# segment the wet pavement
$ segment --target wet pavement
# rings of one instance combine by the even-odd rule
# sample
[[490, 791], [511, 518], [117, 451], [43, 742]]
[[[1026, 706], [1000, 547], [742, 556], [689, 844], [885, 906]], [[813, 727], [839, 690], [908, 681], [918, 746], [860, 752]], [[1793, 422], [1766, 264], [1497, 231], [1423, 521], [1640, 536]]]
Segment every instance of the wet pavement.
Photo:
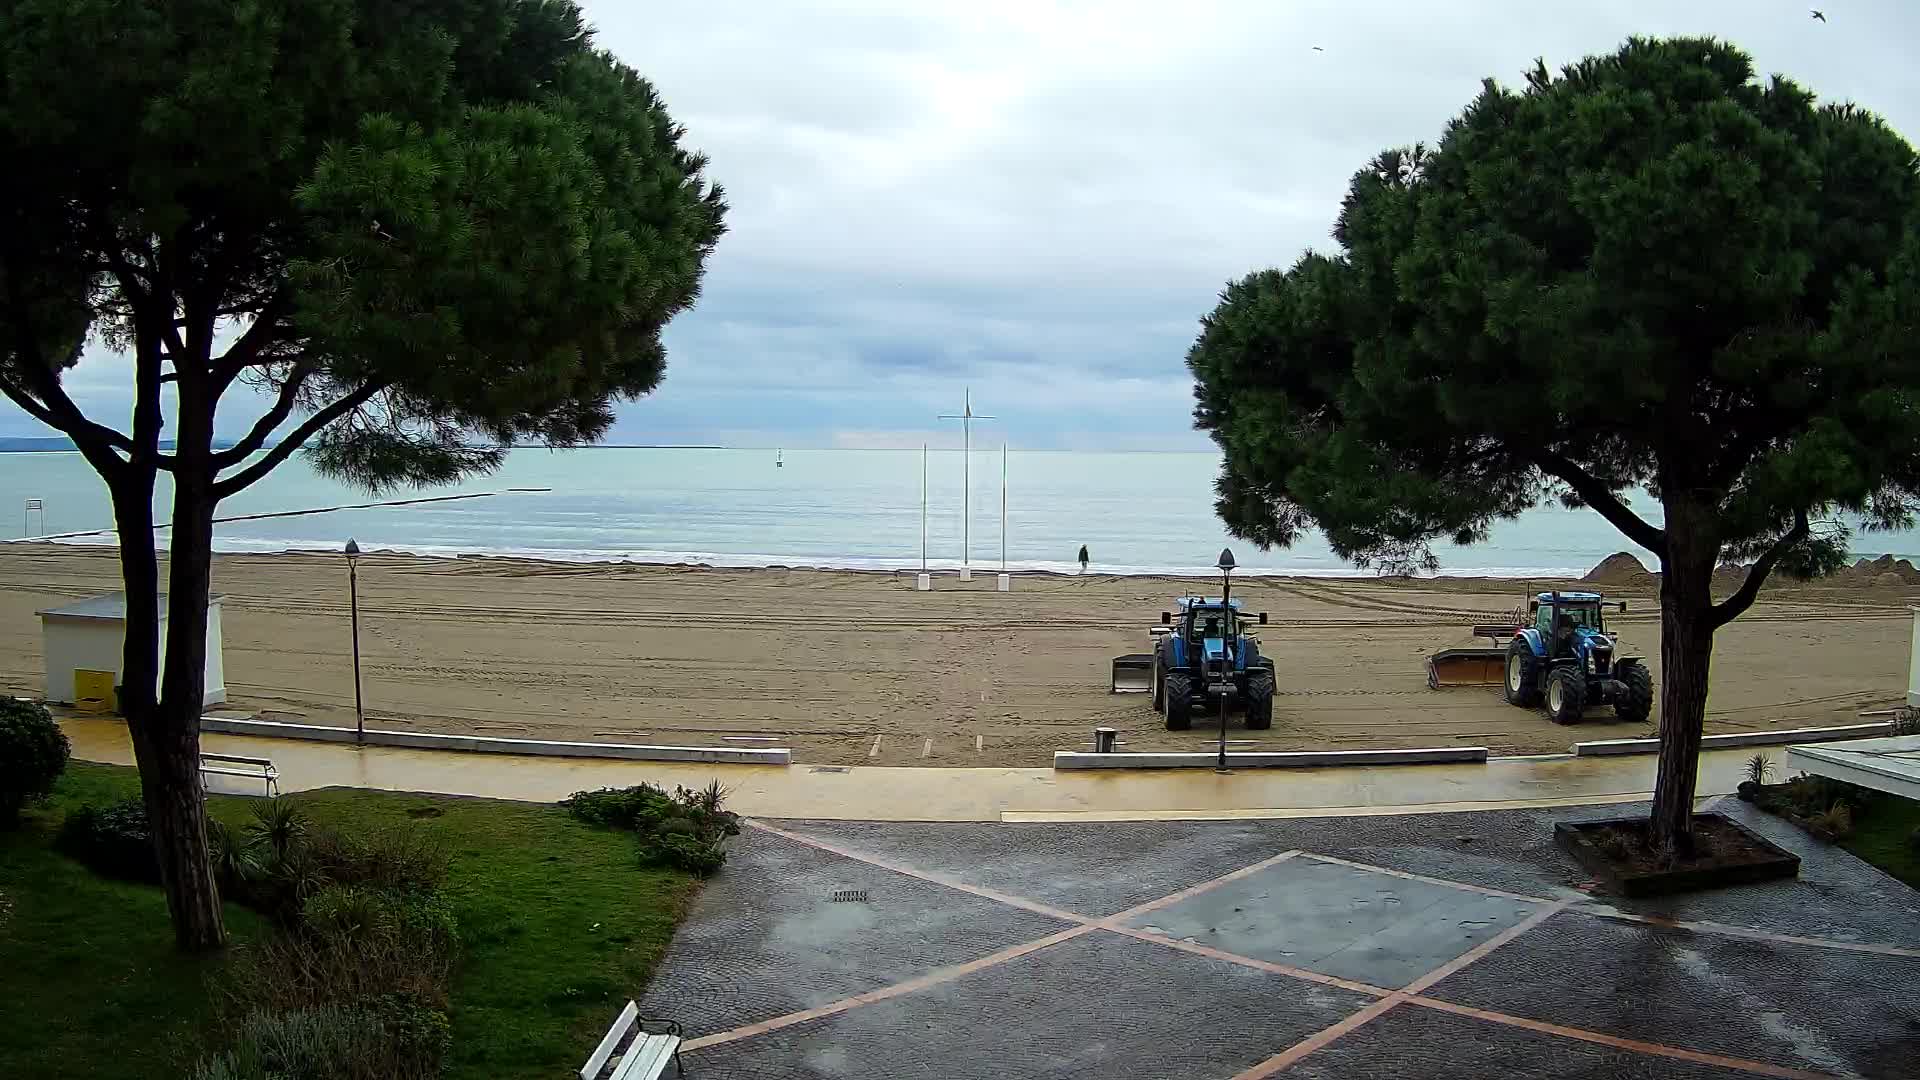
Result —
[[1801, 879], [1640, 902], [1605, 898], [1551, 842], [1552, 821], [1620, 815], [1640, 807], [1607, 806], [1349, 818], [1041, 824], [759, 820], [738, 839], [726, 869], [705, 888], [642, 1000], [642, 1012], [686, 1025], [688, 1075], [705, 1078], [992, 1077], [1368, 1078], [1920, 1076], [1920, 893], [1729, 798], [1714, 806], [1804, 856]]

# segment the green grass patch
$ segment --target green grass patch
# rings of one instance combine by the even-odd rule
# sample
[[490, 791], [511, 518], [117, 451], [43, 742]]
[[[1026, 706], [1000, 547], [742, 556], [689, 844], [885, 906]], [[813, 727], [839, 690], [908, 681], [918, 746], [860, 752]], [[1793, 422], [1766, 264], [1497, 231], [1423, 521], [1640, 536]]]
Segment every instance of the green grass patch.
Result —
[[1846, 850], [1911, 886], [1920, 889], [1920, 852], [1911, 841], [1920, 827], [1920, 802], [1888, 794], [1881, 793], [1855, 818], [1853, 835], [1841, 844]]
[[[576, 1070], [622, 1003], [641, 993], [696, 887], [692, 876], [677, 871], [640, 869], [632, 835], [581, 825], [555, 806], [342, 789], [292, 795], [314, 822], [350, 832], [402, 826], [421, 830], [442, 846], [452, 862], [444, 894], [455, 907], [464, 946], [450, 1007], [453, 1039], [446, 1075], [453, 1078], [549, 1078]], [[223, 957], [187, 958], [174, 953], [162, 895], [157, 888], [105, 880], [50, 849], [52, 837], [66, 811], [87, 803], [103, 805], [139, 792], [132, 769], [75, 762], [48, 803], [29, 812], [24, 829], [0, 836], [0, 1014], [17, 1020], [0, 1027], [0, 1076], [87, 1077], [103, 1075], [176, 1076], [192, 1064], [206, 1045], [210, 1015], [208, 980], [218, 976]], [[266, 928], [253, 913], [229, 904], [226, 919], [237, 944], [257, 938]], [[217, 796], [209, 801], [213, 815], [237, 827], [249, 819], [248, 799]]]

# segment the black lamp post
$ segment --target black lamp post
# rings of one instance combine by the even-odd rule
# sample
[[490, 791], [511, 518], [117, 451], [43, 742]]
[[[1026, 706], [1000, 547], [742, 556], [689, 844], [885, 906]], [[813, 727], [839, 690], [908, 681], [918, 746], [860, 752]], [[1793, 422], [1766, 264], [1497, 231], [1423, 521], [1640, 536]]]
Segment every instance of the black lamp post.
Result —
[[[1236, 662], [1237, 629], [1230, 602], [1230, 577], [1236, 563], [1230, 549], [1223, 548], [1217, 563], [1223, 577], [1222, 605], [1224, 609], [1223, 625], [1227, 632], [1223, 643], [1227, 660], [1230, 665]], [[1223, 693], [1219, 697], [1219, 736], [1216, 772], [1228, 773], [1227, 760], [1227, 694]]]
[[362, 701], [360, 656], [358, 634], [357, 593], [357, 560], [361, 553], [356, 541], [350, 537], [343, 550], [349, 565], [350, 581], [350, 599], [356, 716], [356, 744], [364, 744], [364, 714]]

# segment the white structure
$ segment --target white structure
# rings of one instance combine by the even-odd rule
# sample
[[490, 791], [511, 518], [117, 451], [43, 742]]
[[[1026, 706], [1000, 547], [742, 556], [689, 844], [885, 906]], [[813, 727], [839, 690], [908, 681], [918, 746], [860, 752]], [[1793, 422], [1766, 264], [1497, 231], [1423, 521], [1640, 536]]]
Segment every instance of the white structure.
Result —
[[1906, 696], [1906, 702], [1909, 707], [1920, 708], [1920, 607], [1909, 608], [1913, 615], [1913, 628], [1910, 638], [1909, 684]]
[[[121, 682], [121, 666], [125, 632], [126, 606], [125, 593], [113, 593], [41, 611], [45, 664], [45, 700], [50, 703], [75, 705], [81, 698], [103, 696], [97, 688], [83, 694], [76, 690], [80, 686], [98, 687], [103, 675], [112, 675], [104, 690], [109, 691]], [[210, 595], [206, 635], [205, 706], [226, 702], [222, 645], [222, 596]], [[164, 669], [167, 595], [158, 596], [160, 631], [161, 664]]]
[[1920, 799], [1920, 736], [1898, 736], [1790, 746], [1785, 759], [1789, 771], [1796, 770], [1912, 799]]

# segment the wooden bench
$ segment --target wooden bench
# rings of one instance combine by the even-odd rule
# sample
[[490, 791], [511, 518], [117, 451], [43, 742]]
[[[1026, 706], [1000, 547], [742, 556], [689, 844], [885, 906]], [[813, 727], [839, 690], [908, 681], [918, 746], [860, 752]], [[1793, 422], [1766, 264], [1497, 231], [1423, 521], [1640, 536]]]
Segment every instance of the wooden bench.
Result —
[[[679, 1024], [669, 1021], [645, 1020], [639, 1017], [637, 1004], [630, 1000], [579, 1073], [580, 1080], [655, 1080], [664, 1074], [668, 1060], [672, 1061], [677, 1075], [685, 1075], [678, 1052], [684, 1035]], [[663, 1028], [663, 1032], [655, 1033], [645, 1030], [648, 1023]]]
[[277, 770], [269, 759], [201, 752], [199, 770], [204, 775], [210, 774], [242, 777], [263, 782], [265, 796], [271, 798], [278, 797]]

